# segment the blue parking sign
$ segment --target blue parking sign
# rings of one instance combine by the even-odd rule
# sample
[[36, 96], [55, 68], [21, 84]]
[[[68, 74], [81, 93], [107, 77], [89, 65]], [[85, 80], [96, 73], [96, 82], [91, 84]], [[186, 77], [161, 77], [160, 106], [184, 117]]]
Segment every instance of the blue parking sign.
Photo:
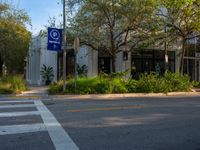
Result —
[[48, 28], [48, 42], [47, 49], [49, 50], [56, 51], [60, 51], [62, 46], [62, 29], [52, 28]]

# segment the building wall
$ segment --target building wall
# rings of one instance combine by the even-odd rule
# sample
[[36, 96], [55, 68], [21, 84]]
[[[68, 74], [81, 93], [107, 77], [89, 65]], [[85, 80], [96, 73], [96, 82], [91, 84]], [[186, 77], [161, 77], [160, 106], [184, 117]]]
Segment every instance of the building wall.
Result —
[[88, 66], [88, 51], [87, 47], [83, 46], [82, 46], [78, 52], [77, 55], [77, 64], [81, 65], [80, 66], [84, 65]]
[[53, 70], [54, 76], [53, 81], [56, 81], [57, 79], [57, 52], [47, 50], [47, 38], [42, 38], [38, 36], [37, 37], [33, 37], [30, 44], [29, 53], [27, 61], [26, 70], [26, 79], [29, 84], [36, 85], [42, 85], [44, 84], [44, 80], [42, 78], [40, 74], [41, 67], [44, 65], [53, 67], [54, 72]]
[[86, 74], [90, 77], [99, 75], [98, 74], [98, 52], [90, 49], [88, 49], [88, 74]]
[[[126, 60], [124, 60], [123, 56], [123, 52], [118, 52], [120, 53], [116, 54], [116, 72], [124, 72], [130, 69], [131, 67], [131, 52], [128, 52], [128, 59]], [[129, 72], [126, 77], [129, 78], [131, 74], [131, 72]]]
[[87, 76], [90, 77], [97, 76], [98, 74], [98, 52], [90, 49], [91, 48], [85, 47], [87, 46], [82, 46], [78, 52], [77, 55], [77, 64], [80, 66], [86, 65], [87, 67]]
[[[57, 52], [53, 51], [51, 51], [47, 50], [47, 38], [41, 38], [41, 48], [40, 63], [40, 69], [43, 65], [43, 64], [47, 66], [51, 66], [53, 68], [53, 72], [54, 76], [53, 81], [57, 81]], [[44, 82], [40, 74], [40, 83], [43, 83], [44, 85]]]
[[[29, 55], [27, 63], [27, 72], [26, 74], [28, 83], [33, 84], [41, 85], [45, 83], [44, 82], [40, 74], [40, 70], [43, 64], [53, 67], [54, 73], [54, 79], [52, 80], [56, 81], [57, 79], [57, 74], [58, 70], [57, 65], [57, 58], [58, 60], [57, 52], [52, 51], [48, 51], [46, 47], [47, 43], [47, 38], [34, 37], [32, 40], [29, 51]], [[96, 51], [89, 48], [85, 46], [82, 46], [79, 51], [77, 55], [77, 58], [76, 62], [81, 66], [86, 65], [88, 70], [87, 75], [89, 77], [97, 76], [98, 74], [98, 62], [100, 57], [105, 57], [107, 56], [103, 56]], [[124, 60], [123, 57], [123, 52], [119, 52], [121, 53], [116, 54], [116, 71], [119, 72], [123, 72], [131, 68], [132, 66], [132, 55], [130, 51], [128, 54], [128, 60]], [[177, 72], [179, 69], [180, 63], [179, 65], [180, 59], [180, 46], [175, 46], [177, 47], [170, 47], [167, 49], [174, 51], [175, 51], [175, 71]], [[131, 74], [127, 74], [127, 78], [130, 77]], [[197, 74], [196, 72], [195, 75]], [[198, 79], [200, 78], [199, 76]]]

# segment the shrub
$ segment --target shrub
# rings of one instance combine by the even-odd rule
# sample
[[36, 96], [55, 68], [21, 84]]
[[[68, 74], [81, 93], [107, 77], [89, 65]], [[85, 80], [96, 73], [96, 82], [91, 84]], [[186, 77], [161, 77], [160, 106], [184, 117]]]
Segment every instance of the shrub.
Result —
[[108, 78], [99, 78], [98, 77], [99, 81], [94, 88], [95, 88], [96, 93], [108, 94], [112, 93], [112, 91], [113, 87], [112, 87], [110, 79], [109, 81]]
[[126, 87], [128, 91], [128, 93], [136, 93], [137, 92], [137, 88], [138, 82], [137, 80], [131, 80], [133, 79], [129, 80], [126, 82]]
[[22, 76], [18, 75], [14, 75], [16, 76], [5, 76], [1, 78], [0, 85], [0, 93], [4, 94], [15, 93], [21, 93], [23, 91], [27, 90], [27, 85], [26, 87], [25, 81]]
[[[99, 83], [98, 82], [98, 79], [96, 78], [88, 78], [84, 77], [82, 78], [78, 78], [76, 81], [76, 93], [79, 94], [91, 94], [95, 93], [95, 84]], [[66, 90], [65, 92], [70, 93], [75, 93], [75, 79], [70, 79], [69, 81], [68, 79]]]
[[61, 79], [60, 81], [52, 83], [51, 85], [50, 83], [50, 86], [48, 90], [49, 94], [57, 94], [62, 93], [63, 86], [63, 82]]
[[165, 72], [164, 77], [163, 77], [165, 81], [166, 85], [168, 89], [167, 91], [169, 92], [184, 91], [191, 91], [191, 90], [193, 86], [191, 81], [190, 83], [190, 77], [187, 75], [182, 75], [178, 73]]
[[9, 94], [13, 93], [13, 90], [9, 87], [11, 87], [11, 85], [6, 83], [0, 83], [0, 94]]
[[[74, 87], [75, 83], [74, 79], [70, 79], [67, 81], [67, 85], [65, 93], [87, 94], [96, 94], [123, 93], [134, 93], [138, 92], [147, 93], [163, 93], [179, 91], [190, 91], [193, 85], [190, 81], [190, 80], [189, 76], [185, 75], [181, 75], [177, 73], [173, 73], [167, 72], [163, 76], [159, 76], [159, 75], [153, 72], [149, 74], [145, 73], [140, 76], [139, 80], [126, 80], [120, 77], [111, 77], [105, 74], [101, 74], [99, 77], [89, 78], [84, 77], [82, 78], [78, 78], [76, 81], [77, 86], [76, 90], [76, 92]], [[60, 82], [54, 83], [50, 86], [49, 93], [51, 94], [62, 93], [62, 89], [63, 83], [61, 80]]]
[[152, 72], [153, 73], [147, 74], [148, 73], [141, 74], [141, 75], [137, 84], [137, 92], [151, 93], [156, 92], [160, 92], [159, 87], [159, 78], [157, 74]]
[[200, 82], [196, 81], [193, 81], [192, 83], [193, 87], [198, 88], [200, 88]]
[[121, 78], [113, 78], [112, 81], [112, 93], [127, 93], [128, 91], [126, 85], [126, 81]]

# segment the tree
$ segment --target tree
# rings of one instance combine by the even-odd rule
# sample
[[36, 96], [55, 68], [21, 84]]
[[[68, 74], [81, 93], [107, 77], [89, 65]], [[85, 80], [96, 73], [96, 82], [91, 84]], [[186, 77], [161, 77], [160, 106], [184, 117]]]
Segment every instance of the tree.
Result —
[[27, 23], [30, 24], [30, 20], [28, 16], [24, 10], [20, 10], [15, 8], [15, 7], [10, 5], [6, 3], [0, 3], [0, 57], [4, 64], [7, 68], [8, 69], [8, 73], [19, 73], [23, 72], [24, 67], [25, 63], [24, 61], [27, 55], [28, 50], [29, 46], [30, 40], [31, 35], [29, 31], [27, 31], [26, 27], [25, 27]]
[[180, 57], [181, 55], [179, 72], [183, 73], [184, 63], [184, 59], [186, 48], [186, 42], [191, 39], [196, 37], [200, 37], [200, 0], [162, 0], [160, 8], [164, 8], [165, 10], [164, 12], [163, 10], [159, 12], [159, 15], [164, 23], [167, 27], [170, 34], [171, 41], [178, 41], [174, 39], [178, 39], [181, 40], [182, 46], [180, 55]]
[[156, 29], [159, 25], [152, 23], [158, 18], [154, 15], [157, 4], [157, 0], [103, 0], [99, 1], [95, 0], [83, 0], [79, 8], [78, 12], [73, 19], [73, 23], [71, 25], [74, 34], [80, 37], [81, 43], [90, 47], [95, 50], [104, 52], [110, 56], [112, 63], [112, 72], [116, 72], [115, 66], [116, 54], [124, 50], [130, 51], [137, 47], [141, 45], [147, 45], [151, 43], [153, 39], [152, 37], [156, 34]]

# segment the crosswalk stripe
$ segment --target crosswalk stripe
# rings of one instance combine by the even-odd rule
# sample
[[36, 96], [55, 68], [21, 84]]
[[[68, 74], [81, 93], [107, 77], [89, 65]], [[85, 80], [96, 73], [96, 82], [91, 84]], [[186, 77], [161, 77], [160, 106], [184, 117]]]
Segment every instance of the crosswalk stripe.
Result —
[[33, 100], [13, 100], [15, 101], [11, 100], [6, 100], [8, 101], [0, 101], [0, 105], [2, 103], [21, 103], [34, 102]]
[[15, 134], [27, 133], [32, 132], [37, 132], [46, 131], [46, 128], [44, 124], [43, 123], [39, 123], [37, 124], [32, 124], [18, 125], [2, 126], [0, 126], [0, 135], [4, 135]]
[[28, 98], [18, 97], [15, 98], [11, 97], [0, 97], [0, 99], [1, 101], [8, 100], [8, 101], [13, 99], [17, 100], [21, 101], [19, 100], [27, 101], [32, 100], [32, 98]]
[[37, 111], [28, 111], [24, 112], [12, 112], [0, 113], [0, 117], [15, 117], [22, 116], [33, 115], [37, 115], [41, 114]]
[[49, 135], [50, 136], [53, 143], [56, 149], [57, 150], [79, 150], [79, 149], [67, 133], [53, 115], [41, 101], [35, 101], [37, 108], [40, 113], [44, 123], [47, 128]]
[[35, 107], [35, 105], [33, 104], [18, 104], [16, 105], [0, 105], [0, 109], [3, 108], [17, 108], [30, 107]]

